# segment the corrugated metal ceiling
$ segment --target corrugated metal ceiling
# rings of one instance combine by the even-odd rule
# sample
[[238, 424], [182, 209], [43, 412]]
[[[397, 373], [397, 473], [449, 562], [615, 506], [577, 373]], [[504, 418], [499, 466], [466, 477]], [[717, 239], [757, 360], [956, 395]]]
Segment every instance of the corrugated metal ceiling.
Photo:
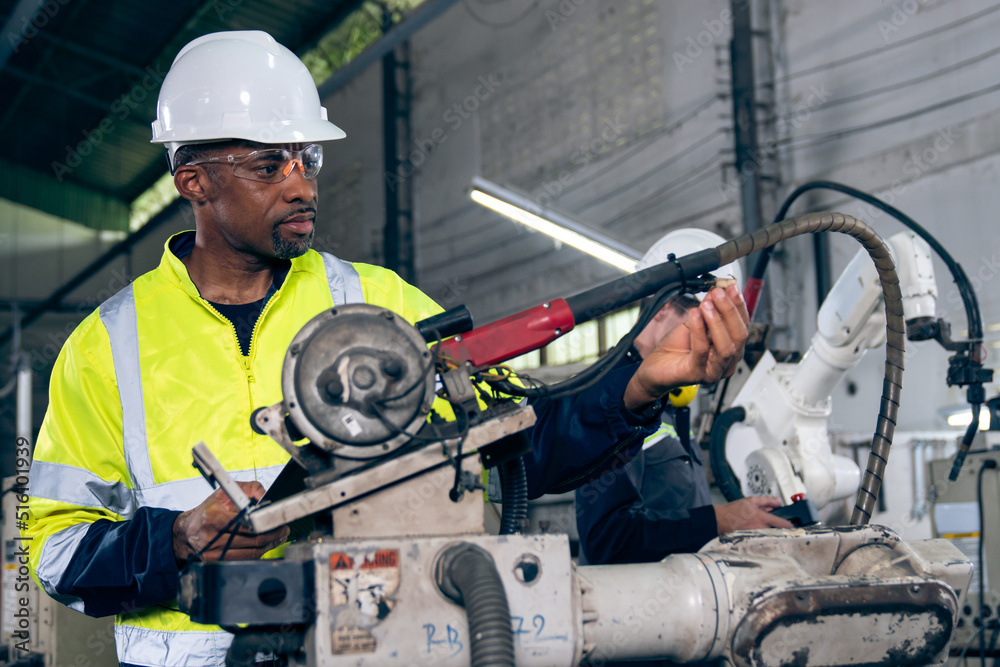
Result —
[[[360, 4], [361, 0], [178, 0], [165, 3], [134, 0], [46, 0], [32, 23], [15, 20], [15, 10], [31, 0], [0, 0], [0, 18], [6, 26], [3, 39], [14, 48], [0, 72], [0, 162], [4, 169], [19, 169], [18, 178], [0, 177], [0, 196], [46, 210], [45, 199], [58, 198], [61, 184], [69, 183], [83, 187], [94, 196], [95, 210], [107, 210], [108, 202], [125, 206], [154, 183], [167, 170], [162, 148], [148, 143], [160, 82], [178, 49], [195, 37], [220, 30], [263, 29], [297, 53], [308, 49]], [[105, 221], [83, 217], [80, 222], [97, 227], [127, 229], [127, 219]], [[20, 193], [27, 181], [32, 183], [30, 201]]]

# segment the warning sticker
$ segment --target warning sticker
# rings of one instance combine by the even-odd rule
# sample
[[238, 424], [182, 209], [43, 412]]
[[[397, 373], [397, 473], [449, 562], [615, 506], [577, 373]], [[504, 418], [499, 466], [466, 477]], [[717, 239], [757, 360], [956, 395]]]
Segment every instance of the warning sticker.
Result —
[[379, 550], [373, 554], [366, 554], [360, 569], [389, 568], [398, 568], [398, 550]]
[[352, 556], [346, 553], [331, 553], [331, 606], [336, 607], [348, 606], [377, 621], [384, 619], [392, 610], [395, 605], [394, 595], [399, 587], [399, 550], [378, 550]]
[[345, 569], [352, 570], [354, 567], [354, 561], [349, 554], [339, 552], [331, 554], [331, 570], [340, 570]]
[[365, 629], [353, 626], [342, 626], [334, 629], [332, 636], [332, 650], [334, 654], [370, 653], [375, 652], [377, 645], [375, 638]]

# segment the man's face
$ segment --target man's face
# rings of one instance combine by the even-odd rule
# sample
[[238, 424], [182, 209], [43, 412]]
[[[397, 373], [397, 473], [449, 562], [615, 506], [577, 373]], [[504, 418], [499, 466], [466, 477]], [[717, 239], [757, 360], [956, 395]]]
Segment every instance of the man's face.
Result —
[[[303, 255], [311, 246], [315, 234], [314, 223], [318, 201], [317, 179], [306, 179], [299, 167], [293, 167], [287, 177], [275, 184], [235, 177], [231, 164], [223, 162], [203, 165], [209, 172], [215, 191], [210, 203], [212, 208], [212, 223], [219, 236], [233, 249], [265, 258], [289, 259]], [[296, 151], [302, 149], [306, 144], [265, 145], [242, 142], [226, 146], [212, 152], [210, 156], [245, 155], [257, 150], [280, 148]]]
[[678, 295], [662, 307], [658, 315], [646, 327], [653, 332], [655, 341], [661, 339], [678, 326], [685, 324], [688, 320], [690, 310], [698, 307], [700, 301], [689, 295]]

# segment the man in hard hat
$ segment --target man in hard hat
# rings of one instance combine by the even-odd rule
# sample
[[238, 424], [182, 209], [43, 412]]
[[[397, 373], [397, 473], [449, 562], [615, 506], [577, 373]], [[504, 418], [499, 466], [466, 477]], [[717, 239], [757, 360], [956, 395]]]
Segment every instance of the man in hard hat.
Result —
[[[345, 135], [327, 119], [309, 72], [296, 56], [264, 32], [250, 31], [205, 35], [184, 47], [173, 63], [160, 92], [152, 142], [165, 144], [176, 188], [193, 206], [196, 229], [167, 239], [160, 265], [105, 302], [76, 329], [62, 350], [52, 373], [49, 408], [37, 443], [31, 477], [31, 566], [47, 593], [90, 616], [117, 614], [115, 638], [120, 663], [144, 665], [221, 665], [232, 636], [218, 628], [194, 624], [174, 606], [180, 568], [187, 559], [256, 559], [285, 540], [287, 528], [256, 535], [237, 533], [215, 540], [239, 518], [228, 499], [197, 476], [190, 463], [191, 445], [204, 439], [249, 495], [259, 498], [289, 457], [272, 439], [253, 433], [248, 419], [253, 408], [281, 401], [281, 364], [292, 337], [315, 315], [340, 303], [365, 302], [393, 310], [412, 323], [441, 311], [432, 300], [388, 270], [310, 251], [317, 211], [317, 175], [323, 163], [322, 143]], [[737, 293], [716, 290], [691, 317], [691, 334], [682, 344], [658, 351], [645, 363], [615, 370], [598, 386], [569, 400], [539, 408], [532, 456], [526, 457], [535, 492], [601, 471], [613, 450], [636, 449], [660, 410], [657, 402], [671, 387], [716, 379], [731, 372], [745, 342], [747, 314]]]
[[[664, 408], [660, 428], [645, 440], [641, 451], [630, 461], [619, 461], [600, 477], [576, 490], [576, 513], [581, 549], [589, 565], [657, 561], [671, 554], [696, 551], [718, 535], [734, 530], [776, 527], [791, 528], [790, 523], [768, 511], [782, 505], [780, 499], [769, 497], [746, 498], [713, 507], [702, 455], [691, 441], [686, 411], [697, 387], [687, 387], [671, 392]], [[637, 336], [629, 353], [635, 363], [654, 353], [661, 341], [677, 329], [686, 325], [689, 311], [700, 304], [693, 296], [681, 295], [662, 307]], [[670, 232], [653, 245], [636, 266], [641, 269], [666, 261], [669, 252], [681, 256], [725, 243], [721, 236], [703, 229], [684, 229]], [[714, 274], [721, 278], [734, 278], [737, 286], [741, 284], [742, 273], [738, 262], [720, 268]]]

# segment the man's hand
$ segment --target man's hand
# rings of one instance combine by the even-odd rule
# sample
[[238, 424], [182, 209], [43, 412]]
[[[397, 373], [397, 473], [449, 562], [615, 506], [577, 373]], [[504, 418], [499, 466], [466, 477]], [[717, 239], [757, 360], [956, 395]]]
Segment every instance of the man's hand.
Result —
[[783, 506], [781, 500], [775, 497], [748, 497], [727, 504], [714, 506], [719, 536], [735, 530], [745, 530], [765, 528], [793, 528], [792, 524], [786, 520], [770, 513], [770, 510]]
[[748, 334], [749, 315], [741, 294], [735, 285], [731, 285], [725, 290], [713, 288], [698, 308], [690, 311], [686, 323], [675, 328], [661, 340], [654, 351], [645, 358], [628, 384], [624, 397], [625, 407], [638, 413], [644, 406], [657, 400], [676, 387], [715, 382], [732, 374], [743, 355], [744, 347]]
[[[177, 562], [185, 562], [190, 555], [198, 554], [238, 514], [238, 510], [220, 487], [197, 507], [178, 516], [173, 525], [173, 551]], [[225, 554], [225, 560], [257, 560], [265, 553], [283, 543], [289, 534], [289, 527], [283, 527], [261, 534], [256, 534], [242, 531], [238, 525], [234, 525], [214, 542], [211, 547], [199, 556], [206, 561], [218, 561], [234, 530], [231, 544]], [[259, 500], [264, 494], [264, 487], [258, 482], [237, 482], [248, 497]]]

